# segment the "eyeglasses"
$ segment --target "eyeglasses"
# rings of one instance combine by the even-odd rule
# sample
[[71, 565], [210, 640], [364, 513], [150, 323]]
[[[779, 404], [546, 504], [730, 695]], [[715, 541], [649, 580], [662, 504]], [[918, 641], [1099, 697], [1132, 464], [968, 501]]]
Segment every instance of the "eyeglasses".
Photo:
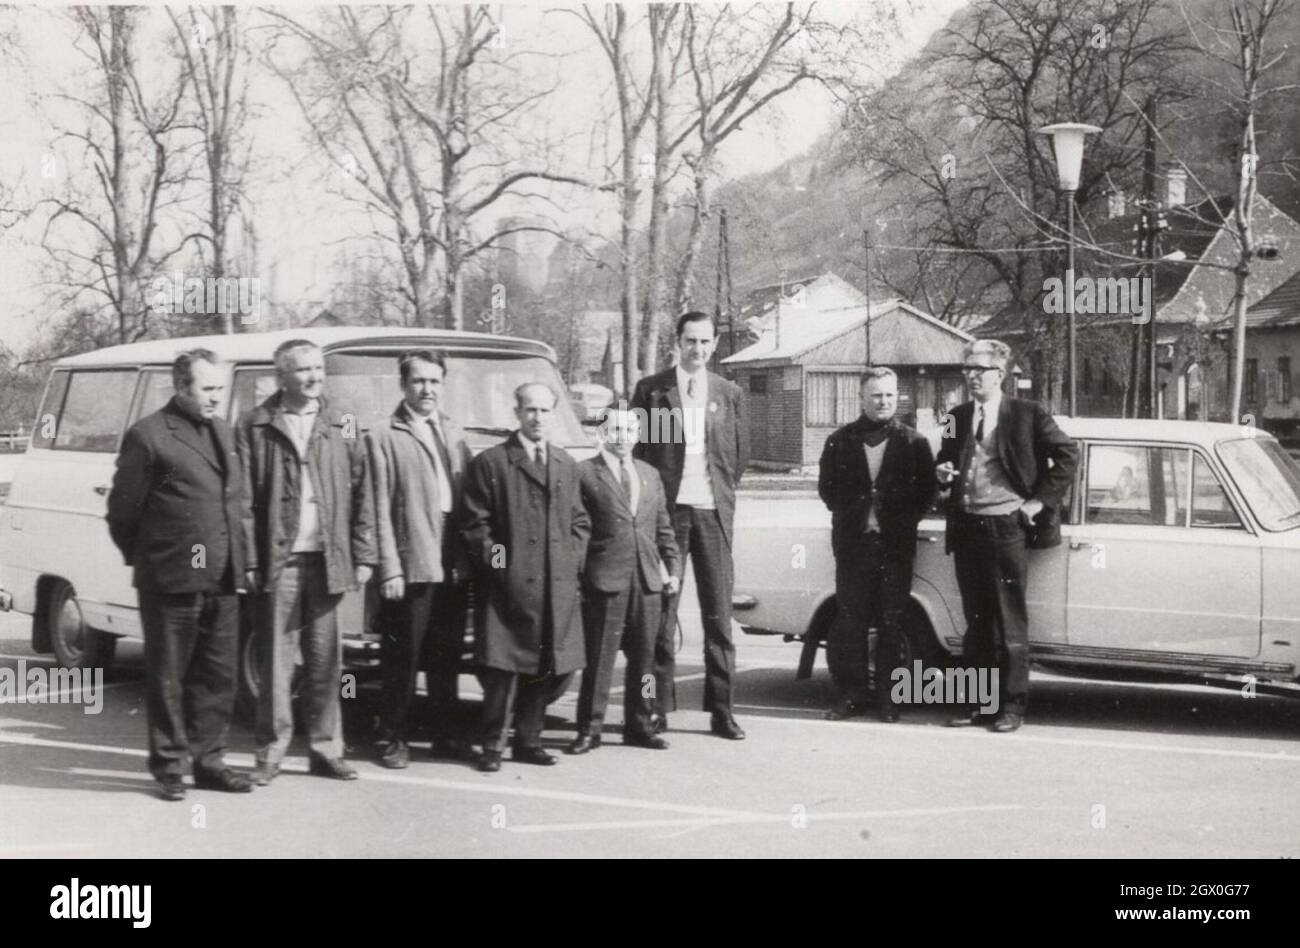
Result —
[[996, 366], [990, 366], [975, 364], [967, 364], [962, 366], [963, 373], [972, 373], [981, 374], [990, 371], [1001, 371], [1000, 367]]

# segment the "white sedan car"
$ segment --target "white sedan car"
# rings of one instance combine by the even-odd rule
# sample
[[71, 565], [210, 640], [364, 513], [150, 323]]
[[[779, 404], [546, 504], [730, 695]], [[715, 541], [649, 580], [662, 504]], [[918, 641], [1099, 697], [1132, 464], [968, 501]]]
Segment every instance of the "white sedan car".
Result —
[[[1271, 435], [1253, 428], [1193, 422], [1058, 417], [1059, 425], [1080, 447], [1080, 464], [1063, 506], [1062, 543], [1055, 548], [1029, 551], [1028, 599], [1032, 656], [1039, 666], [1111, 677], [1248, 681], [1294, 685], [1300, 672], [1300, 467]], [[800, 678], [809, 675], [835, 609], [829, 513], [817, 498], [745, 493], [737, 510], [735, 616], [746, 632], [780, 634], [805, 643]], [[964, 619], [952, 561], [944, 552], [944, 522], [938, 510], [921, 523], [906, 633], [911, 659], [940, 662], [960, 650]]]

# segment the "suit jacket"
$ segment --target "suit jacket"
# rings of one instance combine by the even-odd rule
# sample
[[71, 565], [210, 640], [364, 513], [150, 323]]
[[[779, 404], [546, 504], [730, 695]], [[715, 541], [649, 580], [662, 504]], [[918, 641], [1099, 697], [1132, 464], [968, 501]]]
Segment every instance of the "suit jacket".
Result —
[[476, 571], [476, 588], [480, 593], [476, 621], [476, 661], [489, 667], [521, 674], [539, 674], [547, 624], [551, 630], [555, 674], [563, 674], [586, 666], [585, 646], [581, 626], [579, 585], [591, 524], [582, 502], [577, 462], [558, 445], [547, 444], [547, 478], [543, 484], [517, 434], [475, 457], [467, 469], [460, 528]]
[[400, 405], [387, 422], [369, 432], [366, 440], [373, 479], [380, 581], [401, 577], [408, 583], [439, 583], [449, 579], [452, 569], [464, 576], [468, 565], [461, 539], [454, 529], [463, 501], [464, 476], [472, 457], [461, 427], [440, 411], [439, 421], [450, 461], [448, 473], [452, 494], [449, 532], [454, 535], [452, 562], [444, 562], [445, 546], [451, 538], [444, 536], [438, 480], [434, 472], [433, 448], [413, 430], [409, 414]]
[[933, 502], [937, 489], [934, 473], [934, 457], [926, 438], [896, 419], [889, 421], [884, 454], [877, 478], [873, 482], [865, 454], [866, 420], [860, 418], [836, 431], [827, 438], [819, 466], [819, 495], [832, 513], [832, 549], [837, 557], [845, 554], [865, 536], [869, 512], [874, 506], [883, 541], [887, 548], [899, 556], [910, 559], [915, 555], [917, 526]]
[[602, 457], [598, 455], [579, 464], [583, 504], [593, 522], [584, 575], [584, 587], [597, 592], [616, 593], [628, 590], [634, 578], [639, 577], [643, 591], [654, 594], [662, 591], [661, 563], [670, 575], [679, 575], [679, 555], [666, 497], [658, 473], [643, 461], [633, 461], [641, 484], [637, 510], [633, 515], [619, 479]]
[[[233, 432], [222, 418], [211, 421], [220, 457], [205, 432], [200, 431], [173, 399], [158, 411], [138, 421], [125, 435], [108, 501], [107, 519], [110, 535], [133, 572], [134, 587], [160, 593], [231, 592], [242, 583], [245, 559], [240, 526], [246, 508]], [[233, 570], [230, 583], [222, 586], [228, 561]]]
[[[1000, 461], [1012, 487], [1022, 498], [1040, 501], [1044, 506], [1031, 525], [1027, 542], [1029, 548], [1047, 548], [1060, 544], [1060, 519], [1058, 507], [1071, 482], [1078, 459], [1078, 450], [1041, 404], [1035, 401], [1004, 396], [999, 407], [997, 429]], [[952, 462], [958, 471], [948, 499], [949, 516], [957, 512], [963, 492], [967, 461], [974, 449], [974, 402], [966, 402], [952, 409], [952, 438], [946, 429], [937, 460], [938, 464]], [[948, 547], [950, 553], [952, 531], [948, 530]]]
[[[317, 504], [329, 593], [338, 594], [356, 588], [355, 566], [378, 564], [374, 522], [374, 499], [360, 422], [354, 414], [336, 409], [323, 397], [308, 442], [306, 471], [311, 478]], [[258, 570], [261, 590], [275, 590], [299, 527], [302, 470], [293, 436], [283, 416], [282, 395], [279, 391], [238, 419], [236, 437], [249, 504], [243, 527], [250, 568]]]
[[[749, 459], [749, 432], [743, 394], [739, 386], [709, 371], [708, 377], [708, 403], [705, 416], [706, 460], [708, 474], [724, 535], [729, 546], [732, 542], [736, 490]], [[673, 367], [638, 381], [630, 405], [642, 418], [642, 435], [633, 455], [654, 467], [661, 477], [668, 498], [670, 513], [674, 510], [681, 481], [685, 452], [685, 439], [683, 435], [682, 399], [677, 382], [677, 369]]]

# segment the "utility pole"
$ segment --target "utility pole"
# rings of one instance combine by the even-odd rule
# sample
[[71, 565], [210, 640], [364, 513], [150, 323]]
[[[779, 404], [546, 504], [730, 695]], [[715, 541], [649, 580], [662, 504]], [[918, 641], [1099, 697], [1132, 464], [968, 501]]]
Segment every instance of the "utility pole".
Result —
[[[728, 218], [724, 207], [720, 210], [714, 321], [717, 332], [721, 335], [724, 293], [724, 274], [725, 278], [726, 321], [728, 344], [727, 356], [734, 355], [736, 351], [736, 338], [734, 322], [734, 309], [732, 303], [732, 287], [729, 251]], [[718, 348], [714, 347], [715, 370], [718, 360]]]
[[1152, 94], [1144, 103], [1145, 129], [1143, 175], [1143, 190], [1140, 239], [1141, 255], [1149, 261], [1142, 269], [1142, 275], [1150, 280], [1150, 320], [1145, 324], [1136, 325], [1137, 339], [1140, 344], [1137, 391], [1141, 397], [1135, 416], [1154, 418], [1156, 405], [1156, 335], [1154, 293], [1158, 231], [1159, 206], [1156, 195], [1156, 131], [1157, 109], [1156, 97]]
[[870, 309], [871, 297], [870, 252], [870, 227], [864, 223], [863, 234], [864, 262], [864, 287], [866, 316], [865, 325], [865, 360], [866, 368], [871, 368], [872, 364], [871, 349], [871, 313]]

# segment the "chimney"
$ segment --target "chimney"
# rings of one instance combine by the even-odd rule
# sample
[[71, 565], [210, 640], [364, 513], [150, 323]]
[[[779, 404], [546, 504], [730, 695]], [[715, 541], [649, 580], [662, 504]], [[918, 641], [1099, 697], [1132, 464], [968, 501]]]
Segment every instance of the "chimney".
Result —
[[1166, 182], [1165, 207], [1178, 207], [1186, 204], [1186, 188], [1187, 174], [1186, 170], [1174, 163], [1166, 164]]
[[1126, 212], [1126, 195], [1122, 190], [1113, 191], [1108, 194], [1108, 218], [1115, 219], [1124, 217]]

